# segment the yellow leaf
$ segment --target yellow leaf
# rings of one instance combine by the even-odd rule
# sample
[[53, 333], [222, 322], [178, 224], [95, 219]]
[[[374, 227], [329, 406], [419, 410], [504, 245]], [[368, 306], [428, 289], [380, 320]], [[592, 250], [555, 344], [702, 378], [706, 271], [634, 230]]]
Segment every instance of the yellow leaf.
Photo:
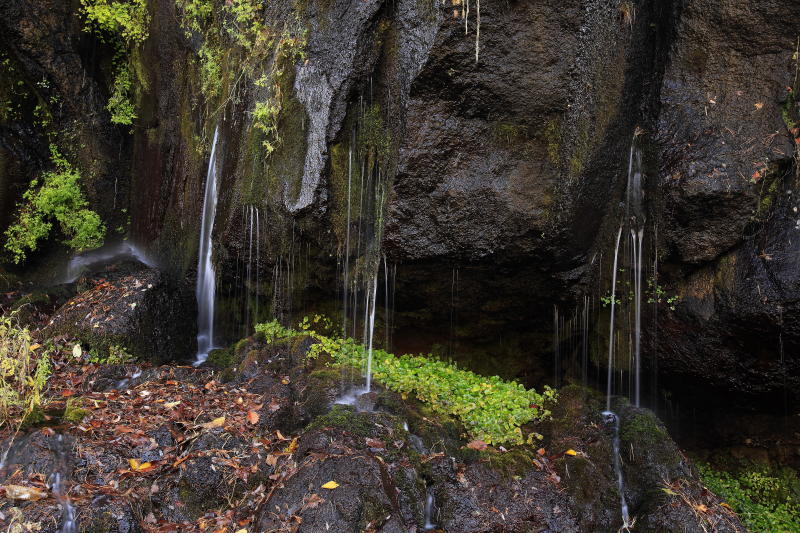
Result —
[[211, 429], [218, 428], [223, 426], [225, 422], [225, 416], [216, 418], [209, 422], [200, 425], [199, 427], [206, 429]]
[[149, 462], [140, 463], [137, 459], [130, 459], [128, 460], [131, 470], [137, 472], [143, 471], [151, 468], [152, 464]]
[[287, 447], [286, 450], [287, 453], [292, 453], [297, 449], [298, 445], [298, 439], [295, 437]]
[[576, 451], [572, 449], [568, 449], [568, 450], [564, 452], [566, 456], [567, 455], [572, 456], [576, 456], [577, 454], [577, 452]]
[[80, 344], [75, 344], [73, 348], [72, 354], [74, 358], [79, 359], [82, 355], [82, 350]]
[[181, 401], [179, 400], [177, 401], [164, 403], [164, 407], [168, 408], [170, 409], [175, 407], [181, 403]]
[[331, 490], [335, 489], [339, 487], [339, 484], [334, 481], [330, 481], [322, 485], [322, 488]]
[[238, 530], [234, 533], [248, 533], [248, 530], [244, 528]]
[[41, 345], [37, 343], [33, 343], [35, 344], [31, 344], [29, 348], [30, 351], [34, 351], [39, 348], [41, 347]]

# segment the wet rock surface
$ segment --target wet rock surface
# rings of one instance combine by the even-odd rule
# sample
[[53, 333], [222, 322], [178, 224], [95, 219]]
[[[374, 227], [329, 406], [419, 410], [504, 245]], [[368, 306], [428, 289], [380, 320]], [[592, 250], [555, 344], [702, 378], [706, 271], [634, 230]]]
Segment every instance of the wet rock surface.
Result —
[[84, 278], [78, 282], [79, 290], [85, 288], [54, 312], [43, 331], [47, 336], [65, 335], [78, 338], [90, 349], [106, 350], [115, 345], [125, 348], [132, 355], [145, 361], [160, 362], [171, 360], [188, 360], [195, 352], [196, 326], [194, 322], [195, 299], [188, 285], [169, 281], [158, 271], [137, 263], [123, 263]]
[[[540, 451], [528, 446], [478, 452], [466, 445], [463, 428], [453, 421], [429, 414], [423, 405], [378, 389], [368, 397], [373, 410], [363, 411], [352, 405], [331, 405], [342, 376], [308, 366], [299, 358], [308, 348], [308, 343], [268, 345], [254, 337], [234, 347], [249, 360], [239, 359], [227, 376], [208, 368], [158, 367], [143, 369], [141, 380], [127, 387], [106, 388], [103, 376], [118, 376], [120, 367], [101, 367], [87, 373], [87, 387], [79, 398], [87, 413], [80, 421], [32, 431], [16, 439], [5, 464], [3, 484], [37, 488], [45, 497], [36, 501], [0, 500], [0, 513], [9, 518], [21, 511], [27, 519], [42, 523], [42, 531], [56, 531], [64, 517], [47, 480], [57, 472], [67, 480], [69, 502], [76, 510], [79, 531], [192, 531], [235, 524], [259, 531], [420, 532], [428, 526], [446, 532], [617, 531], [621, 523], [619, 496], [611, 459], [611, 429], [602, 422], [601, 403], [586, 388], [566, 387], [550, 421], [539, 428], [544, 435]], [[615, 400], [614, 407], [620, 415], [626, 499], [641, 531], [692, 531], [712, 523], [720, 531], [743, 531], [736, 517], [698, 483], [687, 460], [667, 436], [661, 423], [649, 412]], [[302, 407], [321, 381], [323, 371], [330, 391], [322, 407]], [[61, 366], [52, 383], [55, 393], [72, 384], [74, 368]], [[285, 420], [269, 418], [270, 403], [293, 412]], [[694, 512], [701, 503], [707, 511]]]

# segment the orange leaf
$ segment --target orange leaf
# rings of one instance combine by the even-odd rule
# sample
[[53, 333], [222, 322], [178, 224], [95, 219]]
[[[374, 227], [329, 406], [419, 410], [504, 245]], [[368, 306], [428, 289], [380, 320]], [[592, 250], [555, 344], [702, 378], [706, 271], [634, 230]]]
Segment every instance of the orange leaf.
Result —
[[256, 411], [250, 410], [247, 414], [247, 419], [249, 423], [254, 425], [258, 423], [260, 416]]
[[75, 395], [76, 391], [70, 389], [66, 389], [61, 391], [61, 396], [64, 397], [69, 397]]
[[486, 450], [488, 446], [487, 443], [481, 440], [473, 440], [467, 444], [467, 448], [469, 448], [474, 450], [481, 451]]

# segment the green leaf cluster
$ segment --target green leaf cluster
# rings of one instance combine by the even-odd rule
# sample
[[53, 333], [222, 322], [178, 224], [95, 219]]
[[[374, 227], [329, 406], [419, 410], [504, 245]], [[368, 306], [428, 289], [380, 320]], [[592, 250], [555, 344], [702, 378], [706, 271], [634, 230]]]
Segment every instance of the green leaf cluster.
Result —
[[102, 40], [110, 37], [117, 50], [114, 59], [114, 76], [110, 89], [111, 95], [106, 107], [111, 114], [111, 123], [130, 126], [137, 117], [135, 105], [133, 101], [134, 87], [130, 61], [132, 49], [148, 39], [150, 18], [146, 0], [81, 0], [81, 12], [86, 21], [85, 32], [94, 33]]
[[[372, 368], [374, 379], [389, 389], [407, 396], [413, 396], [430, 406], [436, 413], [455, 416], [464, 424], [471, 438], [479, 439], [491, 444], [522, 444], [540, 436], [534, 433], [524, 434], [522, 425], [548, 418], [551, 412], [545, 407], [556, 399], [556, 392], [547, 386], [542, 394], [515, 382], [505, 381], [496, 376], [488, 377], [458, 368], [455, 364], [443, 361], [432, 356], [394, 355], [382, 350], [373, 350]], [[256, 331], [272, 342], [310, 335], [316, 342], [306, 356], [312, 358], [325, 354], [331, 357], [336, 365], [358, 368], [365, 367], [368, 355], [367, 349], [352, 339], [337, 338], [316, 332], [312, 328], [319, 319], [312, 321], [304, 319], [297, 330], [285, 328], [276, 321], [256, 325]]]
[[147, 39], [150, 19], [146, 0], [81, 0], [81, 10], [86, 20], [86, 31], [105, 32], [112, 35], [119, 36], [129, 43], [142, 43]]
[[51, 371], [50, 359], [46, 353], [42, 353], [37, 359], [34, 354], [36, 348], [27, 329], [19, 327], [10, 316], [0, 316], [0, 424], [8, 424], [14, 421], [23, 421], [36, 410], [41, 408], [41, 398]]
[[23, 195], [23, 202], [18, 208], [18, 216], [16, 222], [7, 229], [5, 247], [12, 255], [15, 263], [19, 263], [25, 259], [27, 253], [36, 249], [39, 241], [47, 236], [52, 228], [53, 222], [57, 222], [68, 246], [77, 250], [101, 246], [106, 231], [98, 214], [89, 208], [79, 185], [80, 174], [59, 152], [55, 145], [50, 145], [51, 159], [55, 169], [44, 173], [40, 179], [33, 179], [29, 188]]
[[750, 531], [757, 533], [800, 533], [800, 480], [793, 470], [786, 468], [772, 471], [762, 466], [752, 466], [733, 473], [718, 471], [706, 464], [700, 463], [698, 467], [703, 483], [732, 507]]
[[113, 83], [111, 96], [106, 107], [111, 114], [111, 122], [116, 124], [127, 125], [131, 125], [137, 117], [135, 106], [132, 99], [133, 86], [131, 72], [128, 63], [119, 63]]

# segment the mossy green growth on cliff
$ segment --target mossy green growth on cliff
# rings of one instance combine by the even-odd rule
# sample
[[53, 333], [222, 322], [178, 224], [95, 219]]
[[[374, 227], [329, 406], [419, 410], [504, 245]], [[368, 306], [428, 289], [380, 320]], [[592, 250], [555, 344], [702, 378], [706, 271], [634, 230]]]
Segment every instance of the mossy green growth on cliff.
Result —
[[[465, 426], [471, 437], [493, 444], [522, 444], [539, 436], [534, 433], [524, 434], [521, 426], [529, 422], [546, 419], [551, 413], [545, 406], [556, 399], [555, 391], [546, 386], [543, 394], [515, 382], [503, 380], [496, 376], [486, 377], [459, 368], [454, 364], [431, 357], [407, 355], [397, 356], [381, 350], [374, 350], [372, 361], [373, 378], [389, 389], [406, 396], [412, 395], [429, 406], [437, 414], [457, 417]], [[256, 331], [264, 336], [268, 343], [303, 336], [311, 336], [316, 342], [308, 351], [307, 357], [330, 356], [336, 365], [362, 369], [366, 365], [368, 354], [366, 348], [351, 339], [334, 338], [314, 331], [311, 327], [325, 320], [304, 320], [297, 330], [285, 328], [276, 321], [256, 325]]]
[[13, 262], [18, 263], [24, 261], [28, 252], [36, 250], [38, 242], [49, 235], [53, 222], [57, 222], [66, 241], [67, 246], [77, 250], [101, 246], [106, 231], [98, 214], [89, 208], [79, 184], [80, 174], [60, 153], [55, 146], [51, 144], [51, 159], [55, 168], [43, 174], [41, 178], [32, 180], [29, 188], [23, 195], [23, 201], [18, 207], [17, 220], [6, 231], [5, 249], [12, 254]]
[[86, 22], [84, 31], [96, 34], [101, 41], [110, 40], [116, 49], [113, 65], [114, 71], [113, 80], [109, 89], [111, 94], [107, 106], [113, 123], [130, 126], [137, 117], [133, 98], [135, 90], [135, 76], [141, 73], [132, 66], [132, 50], [148, 38], [150, 17], [146, 0], [81, 0], [80, 11]]

